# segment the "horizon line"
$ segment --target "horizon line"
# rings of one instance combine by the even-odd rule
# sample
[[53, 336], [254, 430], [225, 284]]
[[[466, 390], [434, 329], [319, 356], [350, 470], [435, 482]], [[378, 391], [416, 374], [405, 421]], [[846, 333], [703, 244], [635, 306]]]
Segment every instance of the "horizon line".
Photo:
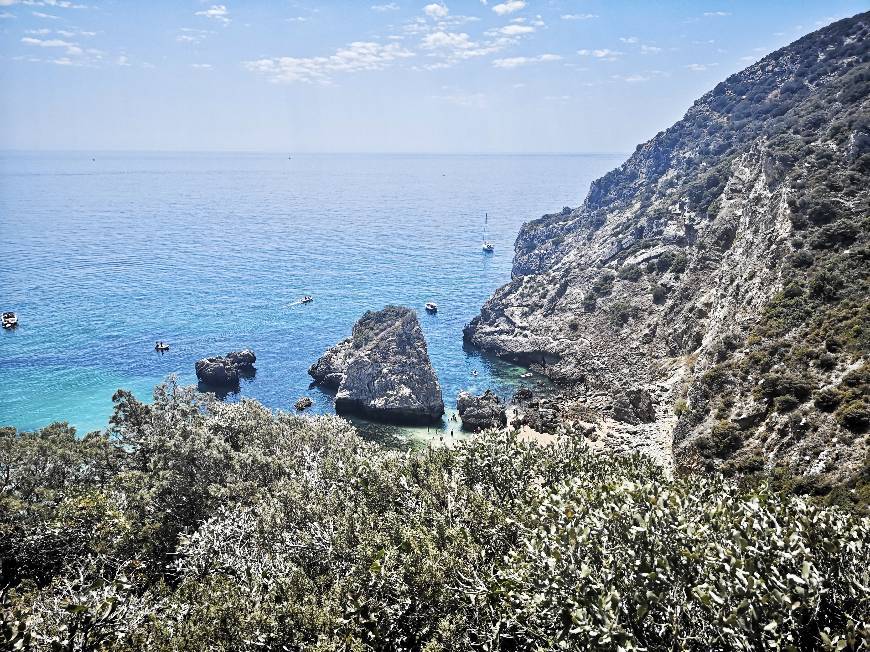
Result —
[[628, 155], [632, 152], [615, 150], [579, 151], [530, 151], [526, 152], [510, 151], [378, 151], [352, 151], [318, 151], [304, 150], [300, 151], [267, 149], [261, 150], [231, 149], [101, 149], [61, 148], [0, 148], [0, 153], [21, 153], [106, 154], [134, 153], [149, 154], [239, 154], [262, 155], [320, 156], [339, 155], [345, 156], [360, 155], [411, 156], [417, 155], [434, 156], [621, 156]]

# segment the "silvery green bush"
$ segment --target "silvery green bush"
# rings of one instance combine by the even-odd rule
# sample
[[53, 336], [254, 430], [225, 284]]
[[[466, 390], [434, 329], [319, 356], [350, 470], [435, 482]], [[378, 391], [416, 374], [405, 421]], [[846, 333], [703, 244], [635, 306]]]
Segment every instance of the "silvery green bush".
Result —
[[522, 441], [513, 433], [486, 433], [458, 446], [397, 453], [360, 439], [348, 423], [335, 417], [305, 418], [271, 412], [252, 400], [223, 405], [171, 382], [157, 388], [151, 405], [119, 391], [111, 431], [79, 438], [61, 424], [34, 433], [0, 432], [0, 636], [5, 646], [23, 650], [673, 650], [818, 650], [866, 649], [870, 618], [868, 518], [777, 492], [763, 484], [744, 488], [717, 476], [670, 477], [648, 459], [592, 454], [580, 440], [566, 437], [548, 447]]

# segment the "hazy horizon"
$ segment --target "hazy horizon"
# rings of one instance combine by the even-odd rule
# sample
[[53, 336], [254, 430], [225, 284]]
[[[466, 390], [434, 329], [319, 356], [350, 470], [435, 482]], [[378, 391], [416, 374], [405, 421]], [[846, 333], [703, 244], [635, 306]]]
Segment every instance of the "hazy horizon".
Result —
[[559, 154], [629, 152], [682, 117], [693, 101], [731, 74], [819, 27], [867, 8], [858, 1], [752, 3], [745, 0], [663, 4], [569, 0], [503, 0], [288, 3], [187, 1], [135, 4], [62, 0], [0, 0], [0, 149], [19, 151], [118, 151], [485, 154]]

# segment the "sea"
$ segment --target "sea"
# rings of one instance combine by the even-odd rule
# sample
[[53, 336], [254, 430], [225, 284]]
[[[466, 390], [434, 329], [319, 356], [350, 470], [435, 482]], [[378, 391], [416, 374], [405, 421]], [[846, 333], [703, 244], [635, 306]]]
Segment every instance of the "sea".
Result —
[[[331, 397], [310, 386], [307, 368], [330, 346], [349, 336], [352, 325], [364, 312], [397, 303], [417, 310], [447, 406], [453, 408], [458, 392], [491, 389], [507, 399], [522, 384], [540, 388], [545, 380], [463, 346], [462, 329], [493, 291], [510, 280], [514, 241], [522, 223], [582, 202], [592, 180], [623, 162], [625, 154], [531, 155], [402, 155], [247, 153], [73, 152], [0, 152], [0, 310], [19, 313], [19, 328], [0, 333], [0, 424], [28, 432], [64, 420], [83, 433], [104, 429], [112, 412], [112, 394], [122, 387], [149, 401], [155, 385], [174, 375], [181, 384], [196, 384], [195, 360], [249, 347], [257, 353], [256, 374], [223, 400], [251, 397], [274, 409], [291, 411], [297, 398], [311, 396], [314, 413], [332, 413]], [[358, 422], [364, 435], [401, 447], [433, 435]], [[481, 250], [486, 215], [488, 236], [496, 248], [490, 255]], [[171, 344], [163, 355], [153, 350], [157, 339]], [[437, 315], [425, 313], [424, 303], [437, 302]], [[310, 304], [297, 303], [304, 294], [315, 298]], [[440, 431], [457, 427], [447, 420]]]

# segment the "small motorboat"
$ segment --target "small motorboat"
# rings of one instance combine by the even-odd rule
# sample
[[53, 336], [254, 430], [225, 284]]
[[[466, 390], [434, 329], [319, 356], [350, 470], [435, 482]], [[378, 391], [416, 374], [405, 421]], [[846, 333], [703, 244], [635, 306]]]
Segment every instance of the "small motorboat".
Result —
[[18, 323], [18, 318], [15, 312], [2, 312], [2, 327], [5, 329], [11, 329], [17, 327]]
[[430, 313], [434, 314], [438, 312], [438, 307], [436, 303], [432, 302], [427, 302], [425, 305], [425, 310]]
[[300, 302], [301, 304], [305, 304], [313, 302], [313, 297], [309, 295], [306, 295], [301, 298]]
[[158, 341], [155, 345], [155, 351], [161, 352], [165, 352], [170, 350], [169, 344], [163, 341]]
[[491, 242], [487, 241], [485, 241], [482, 246], [482, 248], [483, 252], [488, 253], [492, 253], [494, 250], [494, 246]]

